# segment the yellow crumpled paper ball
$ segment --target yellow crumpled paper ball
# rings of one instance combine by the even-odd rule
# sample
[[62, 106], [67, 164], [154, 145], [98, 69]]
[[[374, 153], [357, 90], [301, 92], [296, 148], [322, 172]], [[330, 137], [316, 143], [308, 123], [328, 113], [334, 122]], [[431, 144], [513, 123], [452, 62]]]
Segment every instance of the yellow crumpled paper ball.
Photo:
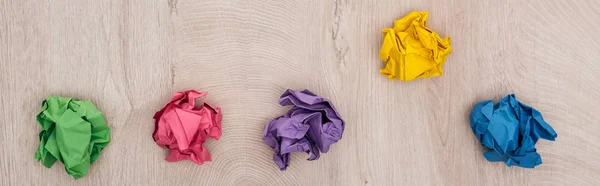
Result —
[[450, 37], [443, 39], [436, 33], [426, 27], [426, 23], [428, 15], [427, 12], [412, 12], [400, 20], [395, 20], [393, 28], [386, 28], [383, 30], [384, 38], [380, 53], [380, 57], [386, 64], [385, 68], [380, 70], [381, 74], [393, 80], [397, 78], [404, 81], [409, 81], [420, 78], [426, 78], [434, 76], [440, 76], [443, 74], [442, 67], [447, 57], [452, 51]]

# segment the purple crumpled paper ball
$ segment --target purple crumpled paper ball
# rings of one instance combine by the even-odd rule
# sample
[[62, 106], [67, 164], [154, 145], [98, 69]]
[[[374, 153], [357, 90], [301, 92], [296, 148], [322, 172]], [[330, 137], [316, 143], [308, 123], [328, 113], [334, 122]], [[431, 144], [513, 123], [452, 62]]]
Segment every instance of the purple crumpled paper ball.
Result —
[[263, 135], [263, 142], [274, 149], [273, 161], [278, 165], [281, 170], [285, 170], [289, 164], [291, 152], [305, 152], [310, 154], [309, 160], [317, 160], [320, 156], [320, 152], [327, 153], [331, 145], [341, 140], [344, 129], [344, 122], [340, 117], [333, 105], [329, 100], [316, 95], [308, 90], [298, 91], [288, 89], [279, 99], [279, 104], [283, 106], [292, 105], [294, 106], [284, 115], [270, 121], [265, 127]]

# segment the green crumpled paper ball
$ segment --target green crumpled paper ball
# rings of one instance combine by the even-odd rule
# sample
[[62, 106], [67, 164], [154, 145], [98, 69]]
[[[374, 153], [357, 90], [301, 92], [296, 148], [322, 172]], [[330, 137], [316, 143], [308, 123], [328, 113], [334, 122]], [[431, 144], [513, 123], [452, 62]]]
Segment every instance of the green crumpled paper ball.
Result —
[[51, 96], [42, 102], [42, 110], [37, 116], [37, 120], [43, 129], [39, 134], [40, 144], [35, 154], [35, 158], [42, 163], [45, 167], [49, 168], [58, 160], [64, 165], [66, 172], [76, 179], [86, 176], [89, 166], [98, 159], [101, 151], [105, 148], [110, 141], [110, 129], [106, 124], [106, 120], [103, 114], [95, 107], [91, 101], [74, 99], [66, 97]]

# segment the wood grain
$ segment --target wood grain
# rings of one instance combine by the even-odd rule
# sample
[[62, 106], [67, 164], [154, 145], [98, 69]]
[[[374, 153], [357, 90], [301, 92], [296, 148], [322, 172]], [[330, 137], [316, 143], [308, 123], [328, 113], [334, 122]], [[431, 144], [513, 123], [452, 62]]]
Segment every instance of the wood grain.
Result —
[[[524, 0], [497, 1], [493, 0], [337, 0], [319, 1], [285, 0], [281, 1], [195, 0], [112, 0], [42, 0], [0, 0], [0, 165], [0, 185], [600, 185], [600, 114], [600, 74], [600, 18], [600, 1]], [[64, 172], [60, 163], [48, 170], [32, 157], [38, 145], [37, 133], [40, 129], [34, 118], [40, 108], [40, 102], [50, 95], [70, 96], [92, 100], [105, 114], [112, 129], [112, 141], [84, 179], [74, 180]], [[556, 142], [540, 141], [537, 147], [545, 163], [534, 169], [510, 168], [501, 163], [489, 163], [480, 155], [483, 151], [469, 129], [468, 115], [474, 103], [486, 99], [497, 99], [514, 92], [519, 99], [540, 110], [559, 135]], [[288, 109], [277, 105], [278, 96], [287, 88], [308, 89], [332, 100], [347, 123], [343, 139], [318, 161], [305, 161], [307, 154], [294, 154], [288, 171], [280, 172], [271, 160], [272, 150], [262, 143], [261, 134], [265, 123]], [[153, 127], [153, 114], [169, 100], [173, 92], [194, 89], [210, 92], [206, 101], [221, 107], [224, 111], [223, 136], [219, 141], [208, 141], [206, 145], [215, 161], [198, 166], [189, 161], [169, 164], [163, 160], [167, 152], [156, 146], [151, 138]], [[451, 36], [454, 50], [444, 67], [445, 76], [406, 83], [388, 80], [377, 73], [383, 64], [378, 58], [382, 28], [393, 26], [393, 21], [415, 10], [431, 12], [428, 25], [443, 36]]]

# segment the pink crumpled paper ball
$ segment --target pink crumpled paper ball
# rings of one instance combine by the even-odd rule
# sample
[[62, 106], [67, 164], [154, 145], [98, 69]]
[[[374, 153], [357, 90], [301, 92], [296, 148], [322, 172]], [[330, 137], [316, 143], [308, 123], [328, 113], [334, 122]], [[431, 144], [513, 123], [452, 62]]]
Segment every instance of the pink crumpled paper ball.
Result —
[[155, 129], [153, 133], [153, 139], [160, 147], [170, 150], [170, 154], [164, 160], [171, 162], [183, 160], [190, 160], [197, 164], [201, 165], [206, 161], [211, 161], [211, 157], [207, 149], [202, 146], [207, 138], [219, 139], [222, 133], [221, 128], [222, 114], [219, 107], [214, 107], [206, 103], [199, 106], [195, 106], [195, 100], [208, 94], [206, 93], [193, 90], [189, 90], [184, 92], [177, 92], [168, 104], [154, 115], [155, 123]]

